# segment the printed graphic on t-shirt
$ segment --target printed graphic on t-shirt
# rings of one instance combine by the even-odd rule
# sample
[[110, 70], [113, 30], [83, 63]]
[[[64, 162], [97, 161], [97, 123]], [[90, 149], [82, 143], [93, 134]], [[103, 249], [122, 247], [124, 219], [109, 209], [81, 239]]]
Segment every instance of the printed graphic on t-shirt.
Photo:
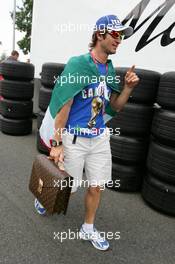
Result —
[[107, 88], [106, 83], [107, 82], [103, 81], [101, 82], [100, 82], [98, 86], [94, 88], [95, 87], [88, 87], [88, 89], [86, 88], [82, 90], [82, 98], [85, 99], [97, 96], [101, 96], [105, 98], [108, 102], [109, 101], [110, 93], [110, 92]]
[[[109, 102], [111, 94], [111, 88], [107, 86], [106, 81], [102, 81], [97, 83], [91, 83], [75, 96], [71, 108], [67, 122], [66, 127], [71, 133], [87, 137], [93, 137], [99, 134], [93, 134], [94, 130], [99, 131], [99, 133], [102, 133], [106, 127], [104, 121], [103, 117], [105, 110], [106, 106]], [[105, 65], [100, 65], [99, 67], [101, 70], [101, 76], [104, 76], [106, 72], [106, 68]]]
[[103, 106], [103, 102], [101, 98], [99, 97], [95, 97], [92, 101], [91, 115], [91, 119], [90, 120], [88, 123], [88, 128], [91, 128], [95, 126], [96, 124], [96, 118], [97, 116], [100, 112]]

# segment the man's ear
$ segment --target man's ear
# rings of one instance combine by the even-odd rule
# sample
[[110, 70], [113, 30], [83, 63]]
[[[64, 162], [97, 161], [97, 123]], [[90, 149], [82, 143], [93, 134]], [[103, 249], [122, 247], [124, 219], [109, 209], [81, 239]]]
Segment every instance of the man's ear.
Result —
[[97, 32], [97, 38], [98, 40], [102, 40], [103, 38], [103, 34], [99, 32]]

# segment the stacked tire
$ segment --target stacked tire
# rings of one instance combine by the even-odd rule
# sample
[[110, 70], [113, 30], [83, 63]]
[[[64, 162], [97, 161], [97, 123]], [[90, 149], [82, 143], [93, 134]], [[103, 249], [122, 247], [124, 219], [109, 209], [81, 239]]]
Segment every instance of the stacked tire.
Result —
[[37, 129], [38, 127], [37, 136], [37, 148], [39, 152], [46, 154], [48, 154], [48, 150], [46, 146], [44, 146], [39, 135], [39, 129], [41, 125], [43, 119], [45, 115], [45, 113], [50, 102], [51, 97], [53, 88], [54, 88], [56, 82], [64, 69], [65, 65], [66, 64], [58, 63], [46, 63], [42, 65], [41, 79], [41, 83], [42, 85], [40, 89], [39, 96], [39, 107], [41, 111], [38, 113], [37, 122]]
[[5, 61], [0, 64], [0, 74], [3, 76], [3, 80], [0, 81], [0, 103], [1, 125], [1, 131], [6, 134], [18, 136], [19, 135], [26, 135], [32, 133], [32, 125], [33, 105], [33, 101], [32, 101], [34, 89], [34, 85], [33, 81], [34, 75], [34, 66], [31, 64], [21, 62], [13, 61]]
[[[160, 78], [160, 74], [156, 72], [142, 69], [136, 69], [136, 73], [140, 79], [138, 86], [134, 90], [123, 110], [116, 114], [117, 115], [107, 122], [107, 126], [111, 129], [112, 134], [110, 139], [113, 165], [112, 168], [112, 185], [109, 186], [115, 190], [132, 192], [141, 190], [142, 182], [145, 174], [147, 151], [148, 153], [149, 138], [154, 108], [154, 103], [156, 99], [157, 91]], [[120, 84], [123, 88], [124, 81], [124, 77], [128, 68], [118, 68], [116, 70], [118, 79], [120, 76]], [[115, 132], [120, 131], [120, 136]]]
[[157, 98], [157, 102], [161, 107], [155, 111], [151, 130], [152, 136], [152, 140], [150, 145], [149, 150], [147, 161], [147, 166], [148, 172], [143, 184], [142, 195], [145, 201], [147, 202], [155, 208], [165, 213], [175, 215], [175, 72], [167, 72], [161, 76], [158, 92]]

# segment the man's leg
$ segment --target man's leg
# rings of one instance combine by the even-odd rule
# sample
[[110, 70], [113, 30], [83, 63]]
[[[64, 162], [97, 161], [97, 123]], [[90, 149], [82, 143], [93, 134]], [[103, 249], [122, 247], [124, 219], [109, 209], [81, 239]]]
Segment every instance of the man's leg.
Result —
[[85, 195], [85, 220], [80, 229], [79, 234], [80, 238], [91, 241], [94, 247], [101, 250], [106, 250], [109, 248], [109, 244], [107, 240], [100, 233], [95, 227], [94, 224], [96, 213], [99, 206], [101, 195], [101, 191], [104, 190], [105, 185], [111, 178], [111, 167], [112, 163], [111, 158], [111, 152], [109, 140], [109, 136], [107, 135], [105, 136], [100, 136], [96, 138], [91, 138], [90, 145], [91, 147], [89, 152], [85, 158], [85, 173], [90, 187], [88, 189]]
[[99, 206], [101, 195], [102, 190], [101, 190], [100, 186], [96, 186], [98, 187], [89, 187], [85, 195], [85, 219], [84, 223], [81, 227], [79, 233], [79, 237], [82, 239], [91, 241], [94, 247], [100, 250], [106, 250], [109, 248], [109, 244], [105, 237], [103, 235], [102, 237], [100, 233], [94, 226], [94, 222], [96, 214], [96, 212]]
[[96, 212], [99, 206], [100, 201], [101, 193], [100, 187], [94, 187], [90, 186], [87, 191], [85, 195], [85, 223], [89, 224], [93, 224], [95, 219]]

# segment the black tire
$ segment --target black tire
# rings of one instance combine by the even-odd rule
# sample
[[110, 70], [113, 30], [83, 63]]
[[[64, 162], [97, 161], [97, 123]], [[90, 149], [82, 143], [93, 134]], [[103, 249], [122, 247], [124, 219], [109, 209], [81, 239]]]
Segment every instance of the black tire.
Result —
[[42, 87], [40, 88], [39, 99], [39, 108], [44, 111], [46, 111], [48, 106], [49, 105], [52, 93], [52, 90], [48, 89], [44, 87]]
[[47, 147], [42, 143], [39, 133], [39, 130], [37, 133], [37, 150], [41, 153], [48, 155], [49, 155], [49, 151]]
[[56, 80], [57, 77], [61, 75], [62, 71], [64, 70], [65, 64], [59, 63], [46, 63], [42, 65], [41, 80], [41, 84], [47, 87], [52, 89], [54, 87]]
[[[153, 71], [141, 69], [135, 69], [135, 71], [138, 76], [140, 80], [137, 86], [133, 91], [129, 99], [129, 102], [139, 103], [143, 104], [147, 104], [151, 105], [156, 101], [156, 97], [159, 83], [160, 77], [161, 76], [160, 73]], [[116, 68], [117, 79], [119, 75], [120, 77], [120, 83], [121, 87], [123, 87], [124, 81], [124, 77], [126, 73], [129, 68], [125, 67], [119, 67], [121, 68]]]
[[150, 132], [153, 115], [154, 110], [152, 106], [150, 106], [138, 104], [127, 103], [124, 108], [123, 110], [116, 114], [116, 116], [111, 119], [111, 120], [107, 122], [107, 126], [111, 128], [112, 128], [114, 132], [116, 128], [120, 128], [120, 131], [121, 135], [126, 135], [130, 136], [143, 137], [149, 134]]
[[45, 115], [45, 112], [41, 111], [37, 114], [37, 128], [39, 129], [42, 123], [42, 121]]
[[0, 132], [1, 130], [1, 125], [2, 115], [0, 113]]
[[147, 202], [154, 208], [164, 213], [172, 215], [175, 215], [175, 187], [168, 184], [153, 177], [154, 176], [150, 174], [146, 177], [145, 177], [142, 189], [142, 195], [143, 199]]
[[153, 174], [158, 178], [163, 181], [168, 182], [175, 185], [175, 149], [162, 145], [161, 145], [156, 142], [151, 142], [149, 149], [149, 151], [147, 161], [147, 166], [150, 172]]
[[[112, 175], [111, 188], [117, 191], [121, 191], [134, 192], [141, 190], [142, 182], [143, 178], [145, 174], [145, 169], [144, 167], [136, 166], [128, 166], [116, 163], [113, 163], [112, 168]], [[107, 184], [106, 187], [109, 187], [109, 184]]]
[[117, 162], [125, 164], [130, 164], [132, 165], [140, 163], [145, 161], [146, 160], [147, 152], [147, 142], [146, 140], [133, 138], [120, 136], [111, 135], [110, 140], [112, 157], [114, 162], [116, 161], [117, 164]]
[[34, 83], [32, 82], [23, 82], [15, 81], [4, 80], [0, 81], [0, 92], [1, 96], [2, 96], [8, 99], [23, 100], [29, 100], [33, 98], [34, 87]]
[[13, 135], [15, 136], [19, 136], [26, 135], [32, 133], [32, 119], [19, 120], [9, 119], [2, 117], [1, 122], [1, 131], [5, 134]]
[[165, 73], [161, 76], [160, 81], [157, 97], [157, 100], [158, 104], [162, 106], [163, 108], [172, 109], [172, 110], [175, 109], [175, 72], [168, 72], [166, 73]]
[[33, 101], [15, 101], [3, 98], [3, 100], [1, 97], [0, 104], [1, 113], [4, 117], [14, 119], [19, 119], [32, 118], [33, 110]]
[[152, 134], [162, 143], [170, 146], [174, 146], [175, 148], [175, 112], [161, 109], [157, 109], [155, 112], [152, 125]]
[[34, 76], [34, 65], [28, 63], [13, 61], [5, 61], [0, 64], [0, 74], [2, 74], [4, 78], [4, 79], [13, 80], [20, 80], [29, 81], [33, 80]]

